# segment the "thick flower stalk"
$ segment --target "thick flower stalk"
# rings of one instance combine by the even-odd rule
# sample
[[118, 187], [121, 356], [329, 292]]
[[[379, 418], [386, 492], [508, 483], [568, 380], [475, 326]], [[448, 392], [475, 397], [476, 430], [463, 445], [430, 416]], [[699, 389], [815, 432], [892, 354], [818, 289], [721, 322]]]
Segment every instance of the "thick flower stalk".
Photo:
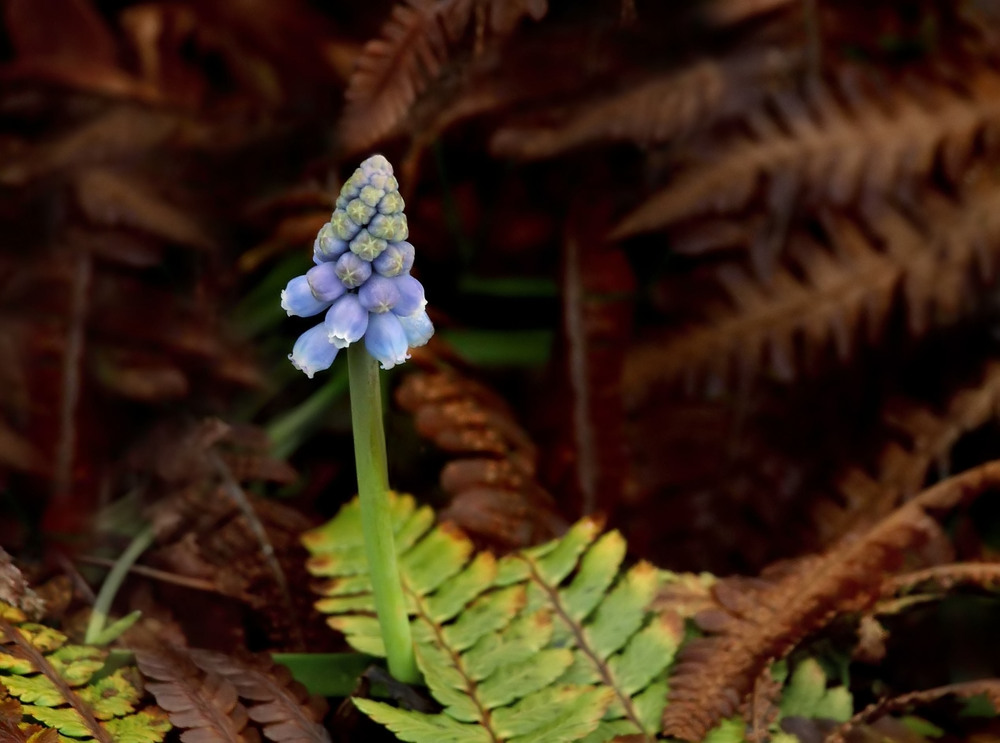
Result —
[[325, 312], [325, 321], [299, 336], [289, 357], [295, 367], [310, 376], [331, 366], [340, 350], [362, 340], [367, 351], [387, 370], [409, 358], [408, 349], [426, 344], [434, 331], [426, 309], [423, 285], [409, 273], [414, 261], [414, 246], [407, 241], [408, 230], [403, 201], [389, 161], [379, 154], [366, 159], [343, 186], [330, 221], [320, 229], [313, 247], [314, 268], [291, 280], [281, 294], [281, 306], [290, 315], [309, 317]]
[[324, 321], [300, 335], [289, 357], [294, 366], [310, 376], [330, 367], [341, 349], [347, 348], [353, 431], [363, 533], [376, 610], [390, 671], [396, 679], [413, 684], [419, 680], [402, 586], [399, 575], [391, 518], [378, 363], [386, 370], [409, 359], [409, 348], [426, 344], [433, 332], [421, 283], [410, 275], [415, 251], [409, 241], [404, 206], [390, 163], [379, 154], [366, 160], [343, 185], [330, 221], [321, 228], [314, 243], [314, 267], [290, 281], [281, 294], [281, 306], [291, 315], [310, 317], [326, 312]]

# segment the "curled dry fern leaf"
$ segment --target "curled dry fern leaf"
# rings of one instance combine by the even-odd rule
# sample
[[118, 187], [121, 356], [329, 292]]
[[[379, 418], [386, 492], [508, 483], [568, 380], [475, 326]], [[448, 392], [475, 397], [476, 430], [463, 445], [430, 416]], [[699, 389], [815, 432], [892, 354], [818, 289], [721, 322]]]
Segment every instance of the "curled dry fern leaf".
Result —
[[[657, 617], [649, 607], [663, 579], [659, 570], [644, 562], [620, 573], [626, 543], [617, 531], [599, 535], [600, 526], [594, 519], [580, 521], [560, 539], [498, 559], [488, 552], [476, 552], [467, 537], [449, 524], [434, 525], [434, 512], [428, 507], [417, 508], [411, 496], [393, 496], [392, 516], [419, 664], [432, 694], [445, 708], [439, 715], [401, 710], [373, 700], [355, 700], [362, 710], [394, 731], [403, 741], [429, 741], [606, 741], [620, 735], [637, 735], [648, 741], [656, 737], [666, 694], [665, 670], [671, 663], [682, 636], [682, 624], [671, 616]], [[366, 568], [358, 502], [354, 500], [326, 525], [306, 534], [303, 540], [313, 556], [307, 565], [314, 575], [325, 578], [317, 608], [330, 615], [329, 625], [345, 633], [348, 642], [359, 651], [384, 656]]]
[[[341, 124], [341, 138], [349, 150], [364, 149], [391, 132], [404, 117], [411, 106], [430, 81], [437, 77], [450, 56], [449, 45], [460, 40], [475, 15], [480, 33], [483, 26], [500, 33], [509, 33], [523, 14], [540, 19], [547, 12], [547, 0], [489, 0], [484, 3], [473, 0], [405, 0], [396, 5], [379, 38], [367, 42], [357, 62], [346, 92], [347, 105]], [[477, 14], [488, 11], [488, 17]]]
[[718, 582], [712, 589], [720, 608], [702, 612], [695, 618], [702, 629], [712, 634], [687, 643], [671, 675], [671, 699], [663, 715], [664, 732], [688, 741], [698, 741], [721, 720], [736, 712], [769, 662], [784, 655], [810, 633], [826, 625], [844, 606], [856, 611], [874, 604], [882, 590], [882, 575], [900, 565], [904, 552], [931, 539], [938, 526], [935, 519], [969, 502], [1000, 484], [1000, 461], [993, 461], [944, 481], [922, 493], [861, 534], [843, 540], [822, 555], [806, 557], [784, 566], [765, 580]]
[[100, 743], [158, 743], [172, 727], [164, 712], [155, 706], [141, 706], [144, 694], [141, 682], [129, 666], [108, 673], [104, 672], [108, 652], [100, 648], [70, 644], [65, 635], [49, 627], [27, 621], [22, 611], [0, 602], [0, 723], [33, 732], [27, 741], [49, 740], [42, 731], [51, 729], [50, 738], [54, 742], [56, 733], [81, 741], [96, 741]]
[[524, 547], [550, 538], [566, 529], [566, 524], [556, 511], [552, 497], [537, 481], [537, 448], [506, 403], [489, 389], [450, 370], [446, 372], [409, 374], [397, 390], [396, 398], [401, 407], [413, 413], [417, 431], [434, 442], [440, 449], [457, 456], [443, 467], [440, 478], [442, 488], [453, 500], [440, 517], [456, 523], [469, 534], [512, 548]]

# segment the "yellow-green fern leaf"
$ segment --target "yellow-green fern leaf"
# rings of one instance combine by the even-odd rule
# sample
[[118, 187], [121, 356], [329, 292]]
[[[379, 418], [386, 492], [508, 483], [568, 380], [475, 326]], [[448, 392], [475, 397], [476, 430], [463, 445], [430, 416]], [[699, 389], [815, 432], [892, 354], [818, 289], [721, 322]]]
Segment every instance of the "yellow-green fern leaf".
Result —
[[853, 704], [852, 695], [846, 686], [835, 686], [828, 688], [828, 676], [818, 661], [812, 658], [805, 658], [794, 670], [784, 688], [780, 704], [781, 717], [802, 717], [834, 720], [838, 722], [846, 722], [853, 713]]
[[136, 711], [143, 695], [141, 682], [133, 668], [126, 667], [106, 672], [107, 650], [70, 643], [64, 634], [52, 628], [32, 622], [16, 607], [0, 603], [0, 699], [4, 704], [3, 719], [23, 730], [32, 730], [28, 741], [36, 738], [40, 741], [71, 740], [75, 743], [160, 743], [171, 728], [163, 712], [154, 706]]
[[[684, 633], [679, 620], [661, 618], [650, 609], [664, 574], [644, 562], [622, 572], [626, 544], [618, 532], [601, 534], [600, 523], [588, 518], [577, 523], [561, 539], [496, 560], [490, 553], [476, 553], [469, 539], [450, 524], [435, 525], [434, 513], [405, 495], [392, 497], [392, 518], [418, 663], [432, 694], [445, 708], [439, 715], [410, 712], [371, 700], [355, 700], [360, 709], [391, 729], [400, 739], [420, 743], [606, 741], [620, 735], [637, 735], [650, 741], [656, 737], [666, 696], [666, 674]], [[344, 633], [349, 644], [364, 652], [384, 655], [367, 575], [358, 501], [354, 501], [329, 523], [305, 535], [303, 541], [312, 554], [308, 566], [313, 575], [324, 578], [317, 607], [329, 615], [329, 625]]]

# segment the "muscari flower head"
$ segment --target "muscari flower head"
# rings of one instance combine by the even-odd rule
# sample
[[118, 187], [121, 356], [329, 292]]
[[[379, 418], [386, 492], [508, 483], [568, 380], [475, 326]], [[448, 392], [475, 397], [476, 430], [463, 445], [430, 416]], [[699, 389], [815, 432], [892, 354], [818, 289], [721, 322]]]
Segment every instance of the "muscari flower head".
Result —
[[380, 154], [366, 159], [344, 183], [329, 221], [318, 232], [313, 249], [314, 268], [290, 281], [281, 294], [282, 307], [291, 315], [307, 317], [326, 312], [324, 321], [299, 336], [289, 357], [293, 364], [311, 378], [315, 372], [330, 368], [339, 350], [363, 339], [368, 352], [387, 370], [409, 358], [408, 349], [426, 344], [435, 331], [427, 314], [423, 286], [410, 273], [414, 260], [414, 246], [407, 241], [408, 231], [403, 202], [390, 163]]

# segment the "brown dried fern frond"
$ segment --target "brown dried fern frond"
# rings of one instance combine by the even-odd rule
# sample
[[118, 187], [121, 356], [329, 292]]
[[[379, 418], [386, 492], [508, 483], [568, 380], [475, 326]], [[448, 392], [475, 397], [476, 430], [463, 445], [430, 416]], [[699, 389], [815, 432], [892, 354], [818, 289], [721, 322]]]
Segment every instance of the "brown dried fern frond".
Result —
[[[232, 214], [243, 200], [274, 186], [275, 172], [253, 171], [265, 149], [284, 149], [308, 124], [290, 104], [308, 97], [313, 110], [319, 89], [328, 90], [333, 71], [316, 58], [333, 51], [329, 24], [303, 1], [258, 7], [252, 18], [224, 3], [149, 3], [124, 9], [83, 0], [54, 13], [48, 3], [16, 2], [3, 8], [8, 53], [0, 61], [0, 105], [7, 112], [0, 126], [0, 226], [0, 312], [4, 325], [0, 347], [7, 368], [0, 378], [0, 458], [4, 470], [27, 470], [25, 497], [53, 496], [43, 518], [54, 529], [85, 530], [113, 464], [165, 402], [181, 403], [213, 396], [212, 409], [224, 396], [262, 382], [248, 348], [223, 321], [234, 288]], [[274, 30], [294, 28], [295, 42]], [[17, 374], [27, 380], [26, 393], [14, 383]]]
[[804, 95], [786, 90], [771, 97], [771, 106], [748, 112], [749, 135], [737, 139], [718, 156], [678, 177], [673, 183], [654, 194], [622, 220], [613, 235], [622, 238], [656, 229], [703, 214], [724, 214], [742, 210], [758, 193], [771, 212], [791, 212], [798, 203], [814, 208], [826, 204], [841, 206], [857, 203], [878, 205], [893, 195], [904, 199], [941, 165], [942, 174], [954, 183], [960, 179], [979, 146], [995, 150], [1000, 121], [1000, 74], [982, 64], [968, 74], [961, 89], [931, 82], [908, 86], [895, 85], [886, 90], [867, 90], [848, 74], [835, 86], [813, 85]]
[[502, 36], [509, 33], [523, 16], [528, 15], [538, 20], [547, 12], [547, 0], [403, 0], [395, 6], [378, 39], [368, 41], [358, 58], [346, 92], [346, 108], [340, 123], [340, 138], [345, 149], [352, 152], [366, 148], [393, 131], [428, 84], [438, 76], [451, 55], [450, 46], [463, 39], [471, 22], [475, 25], [476, 43], [482, 45], [482, 35], [488, 30]]
[[[720, 381], [754, 374], [762, 366], [786, 381], [795, 377], [803, 362], [796, 349], [801, 346], [813, 357], [829, 344], [843, 360], [850, 356], [863, 323], [868, 327], [868, 337], [876, 339], [892, 306], [895, 290], [904, 269], [863, 239], [842, 240], [830, 251], [805, 233], [796, 233], [791, 239], [796, 271], [779, 268], [768, 282], [760, 281], [749, 271], [734, 263], [718, 269], [717, 277], [731, 299], [731, 306], [716, 309], [717, 318], [707, 323], [636, 342], [625, 365], [624, 382], [628, 389], [647, 389], [654, 379], [684, 375], [691, 379], [707, 374]], [[851, 238], [862, 236], [853, 226], [844, 236]]]
[[696, 618], [701, 627], [712, 634], [691, 642], [682, 653], [671, 679], [671, 701], [663, 715], [664, 733], [692, 741], [699, 740], [722, 718], [734, 714], [752, 690], [754, 682], [769, 662], [786, 654], [798, 642], [827, 623], [842, 610], [863, 610], [879, 597], [884, 576], [899, 566], [906, 551], [922, 544], [939, 530], [934, 517], [951, 511], [1000, 486], [1000, 462], [987, 463], [930, 488], [862, 534], [842, 540], [823, 555], [808, 557], [786, 564], [771, 579], [717, 583], [712, 590], [720, 608], [703, 612]]
[[470, 532], [509, 548], [527, 546], [559, 534], [567, 526], [556, 510], [552, 496], [536, 481], [537, 448], [503, 399], [490, 389], [453, 371], [409, 374], [397, 391], [396, 398], [401, 407], [413, 413], [417, 431], [434, 442], [439, 448], [457, 457], [445, 465], [440, 476], [442, 488], [452, 496], [452, 503], [441, 514]]
[[135, 654], [136, 662], [143, 675], [147, 678], [146, 688], [168, 714], [174, 726], [186, 731], [192, 739], [216, 740], [228, 743], [259, 743], [260, 735], [256, 729], [248, 726], [249, 718], [246, 707], [240, 703], [238, 693], [230, 680], [216, 673], [202, 673], [183, 649], [162, 647], [155, 649], [136, 649]]
[[248, 718], [262, 726], [262, 732], [268, 739], [277, 743], [330, 743], [330, 735], [320, 723], [326, 711], [326, 703], [319, 697], [310, 697], [304, 687], [293, 680], [290, 672], [284, 666], [276, 665], [264, 655], [252, 661], [203, 650], [189, 650], [188, 654], [192, 661], [207, 674], [214, 673], [230, 681], [242, 698], [247, 700]]
[[559, 111], [547, 111], [542, 118], [506, 121], [492, 136], [490, 146], [493, 154], [530, 160], [548, 158], [585, 145], [598, 143], [631, 142], [644, 146], [675, 140], [702, 130], [718, 121], [739, 115], [756, 106], [769, 94], [769, 81], [789, 76], [801, 63], [801, 55], [780, 48], [767, 46], [737, 52], [721, 59], [705, 58], [680, 69], [652, 76], [598, 98], [575, 103]]
[[736, 263], [723, 266], [716, 275], [732, 301], [712, 321], [637, 344], [626, 367], [626, 384], [646, 387], [650, 376], [698, 375], [706, 370], [719, 380], [754, 373], [762, 366], [783, 379], [792, 380], [801, 368], [831, 346], [841, 361], [849, 359], [859, 340], [877, 344], [886, 331], [886, 321], [897, 302], [904, 305], [911, 335], [922, 336], [934, 325], [948, 324], [976, 309], [979, 286], [992, 282], [1000, 243], [1000, 180], [977, 173], [954, 198], [929, 189], [912, 209], [883, 206], [860, 220], [830, 213], [822, 220], [827, 248], [805, 233], [796, 231], [789, 240], [788, 257], [790, 268], [776, 268], [768, 282]]
[[28, 619], [37, 620], [45, 613], [46, 607], [45, 602], [27, 583], [21, 571], [14, 563], [11, 556], [0, 546], [0, 602], [7, 604], [24, 613]]
[[[935, 566], [894, 576], [884, 583], [883, 592], [886, 596], [908, 593], [920, 586], [934, 585], [944, 591], [948, 591], [957, 586], [972, 587], [994, 590], [1000, 585], [1000, 563], [992, 562], [964, 562]], [[921, 592], [927, 590], [922, 587]]]
[[[279, 501], [249, 494], [247, 484], [288, 484], [296, 480], [296, 472], [285, 462], [271, 457], [270, 443], [263, 431], [248, 425], [230, 425], [215, 418], [198, 422], [166, 419], [130, 451], [120, 475], [120, 483], [143, 481], [146, 498], [154, 501], [146, 510], [155, 532], [157, 545], [146, 557], [150, 564], [185, 578], [192, 579], [242, 603], [234, 632], [246, 622], [267, 632], [273, 647], [305, 648], [303, 618], [309, 612], [298, 535], [314, 524], [301, 512]], [[293, 587], [301, 579], [301, 592]]]

